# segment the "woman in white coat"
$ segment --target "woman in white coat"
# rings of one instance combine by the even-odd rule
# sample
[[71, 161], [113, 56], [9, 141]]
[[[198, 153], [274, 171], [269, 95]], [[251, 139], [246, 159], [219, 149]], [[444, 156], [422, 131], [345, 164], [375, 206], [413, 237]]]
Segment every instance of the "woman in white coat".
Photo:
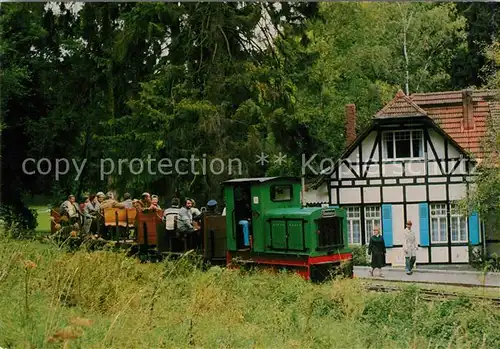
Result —
[[412, 270], [416, 261], [416, 252], [418, 248], [416, 241], [415, 233], [411, 230], [412, 226], [412, 222], [409, 220], [406, 224], [406, 228], [404, 234], [403, 246], [403, 250], [405, 255], [405, 260], [406, 272], [408, 275], [412, 275]]

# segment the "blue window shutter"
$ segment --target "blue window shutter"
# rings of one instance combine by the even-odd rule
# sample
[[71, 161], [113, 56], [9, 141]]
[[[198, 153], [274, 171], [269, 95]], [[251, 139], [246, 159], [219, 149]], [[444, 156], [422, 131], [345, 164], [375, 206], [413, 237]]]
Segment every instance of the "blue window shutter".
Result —
[[471, 244], [474, 245], [479, 245], [480, 241], [479, 228], [479, 218], [477, 212], [473, 212], [469, 218], [469, 239]]
[[392, 215], [392, 205], [388, 204], [384, 204], [386, 205], [382, 205], [382, 234], [385, 244], [386, 247], [392, 247], [393, 245], [393, 238]]
[[419, 214], [420, 236], [420, 246], [429, 246], [429, 212], [428, 203], [420, 203], [419, 206]]

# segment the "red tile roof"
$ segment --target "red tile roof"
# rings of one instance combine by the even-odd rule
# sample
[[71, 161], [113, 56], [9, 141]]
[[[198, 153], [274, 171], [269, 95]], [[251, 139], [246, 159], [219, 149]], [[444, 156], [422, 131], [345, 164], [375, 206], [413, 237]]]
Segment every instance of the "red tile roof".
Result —
[[416, 104], [407, 96], [406, 96], [402, 90], [399, 90], [394, 99], [390, 102], [381, 110], [374, 116], [377, 118], [412, 117], [426, 116], [428, 114], [423, 110]]
[[486, 154], [482, 146], [483, 141], [486, 136], [487, 124], [490, 118], [497, 122], [500, 117], [500, 103], [494, 101], [494, 97], [498, 95], [499, 91], [487, 90], [476, 90], [472, 92], [473, 112], [474, 127], [471, 129], [464, 129], [463, 91], [455, 91], [431, 93], [418, 93], [407, 96], [400, 90], [394, 99], [375, 115], [375, 118], [424, 117], [429, 117], [435, 121], [441, 129], [445, 132], [466, 151], [473, 153], [475, 157], [479, 160], [483, 159]]

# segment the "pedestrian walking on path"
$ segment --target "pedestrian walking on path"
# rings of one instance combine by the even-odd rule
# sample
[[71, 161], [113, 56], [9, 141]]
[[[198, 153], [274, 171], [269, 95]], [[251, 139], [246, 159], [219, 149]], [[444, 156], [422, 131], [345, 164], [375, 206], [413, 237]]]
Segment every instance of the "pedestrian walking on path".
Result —
[[415, 233], [412, 230], [412, 222], [409, 220], [406, 225], [406, 228], [404, 232], [403, 250], [405, 255], [405, 266], [407, 275], [411, 275], [414, 265], [416, 261], [416, 252], [418, 248], [416, 241]]
[[374, 227], [373, 234], [370, 239], [368, 250], [368, 254], [372, 255], [371, 264], [372, 269], [369, 274], [372, 276], [375, 269], [379, 269], [380, 273], [379, 274], [380, 277], [383, 277], [382, 270], [381, 268], [385, 266], [386, 262], [385, 259], [386, 253], [386, 249], [384, 240], [382, 236], [378, 227]]

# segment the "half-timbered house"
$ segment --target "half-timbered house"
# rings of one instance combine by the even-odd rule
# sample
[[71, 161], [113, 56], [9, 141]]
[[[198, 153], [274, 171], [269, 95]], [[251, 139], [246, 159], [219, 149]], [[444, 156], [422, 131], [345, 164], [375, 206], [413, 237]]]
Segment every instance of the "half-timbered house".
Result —
[[367, 244], [374, 226], [380, 226], [388, 251], [388, 264], [404, 264], [404, 255], [402, 251], [402, 240], [406, 221], [411, 219], [418, 243], [417, 263], [467, 263], [469, 259], [471, 246], [479, 246], [486, 242], [480, 219], [476, 213], [467, 217], [461, 214], [457, 202], [466, 196], [474, 182], [474, 170], [485, 155], [481, 142], [485, 136], [488, 119], [499, 106], [493, 99], [495, 92], [466, 90], [460, 91], [406, 95], [401, 91], [381, 110], [375, 115], [369, 127], [356, 137], [355, 127], [356, 121], [355, 105], [346, 105], [346, 120], [347, 148], [330, 172], [327, 178], [317, 189], [306, 192], [306, 200], [347, 208], [350, 244]]

